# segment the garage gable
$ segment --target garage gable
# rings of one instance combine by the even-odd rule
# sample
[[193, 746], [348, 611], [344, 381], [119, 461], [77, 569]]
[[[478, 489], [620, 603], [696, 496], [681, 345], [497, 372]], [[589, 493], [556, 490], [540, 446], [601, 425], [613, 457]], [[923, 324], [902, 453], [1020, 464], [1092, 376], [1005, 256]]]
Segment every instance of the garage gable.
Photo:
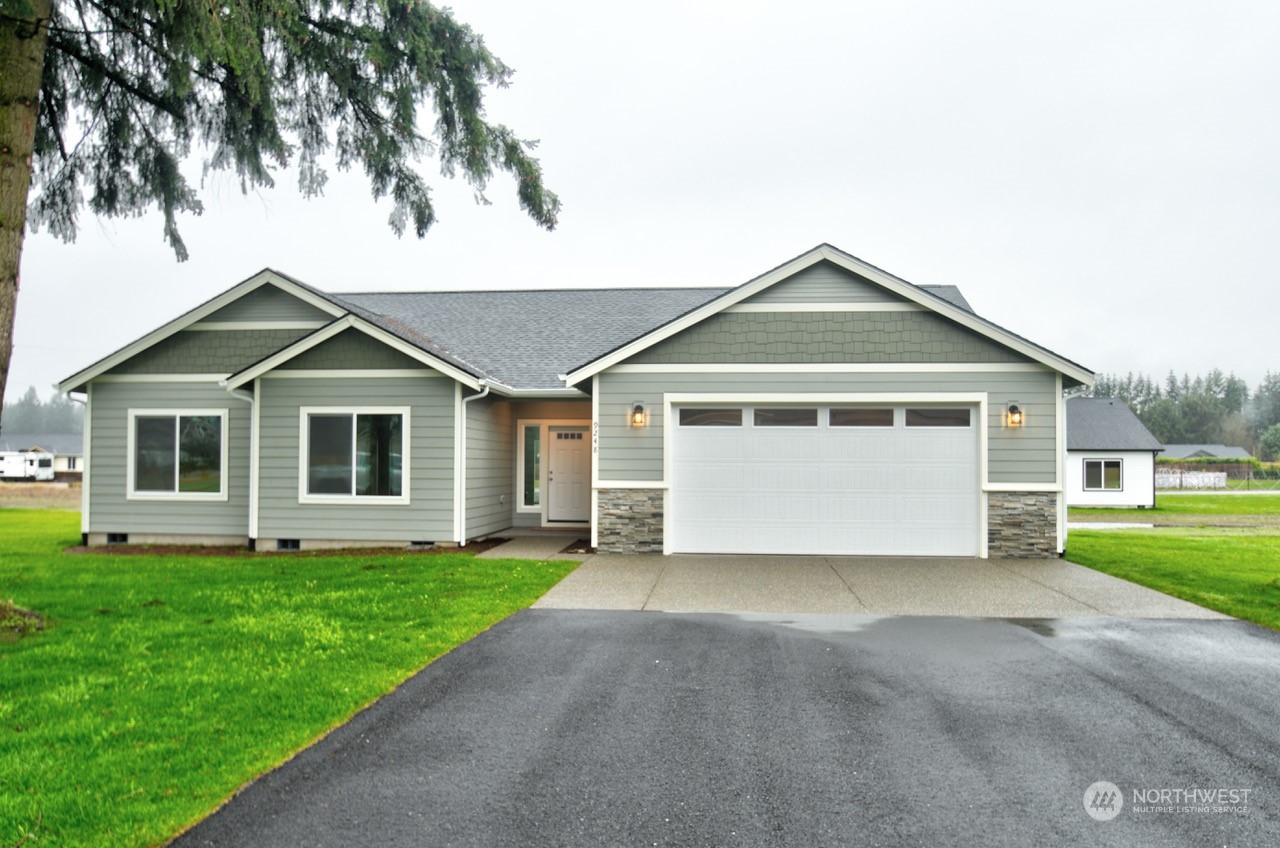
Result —
[[[1091, 371], [974, 314], [957, 298], [908, 283], [835, 248], [824, 244], [564, 374], [566, 386], [574, 386], [618, 364], [714, 363], [722, 360], [772, 362], [1038, 363], [1064, 375], [1064, 387], [1092, 383]], [[650, 353], [670, 340], [675, 343]]]

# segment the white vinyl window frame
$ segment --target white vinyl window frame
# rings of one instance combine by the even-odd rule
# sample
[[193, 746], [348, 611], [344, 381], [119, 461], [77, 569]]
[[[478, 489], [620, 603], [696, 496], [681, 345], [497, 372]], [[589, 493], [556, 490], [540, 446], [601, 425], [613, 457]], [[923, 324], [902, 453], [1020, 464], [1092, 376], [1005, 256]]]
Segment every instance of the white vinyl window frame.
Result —
[[[224, 502], [228, 500], [229, 453], [229, 409], [223, 408], [128, 408], [127, 413], [126, 456], [126, 499], [132, 501], [165, 501]], [[174, 491], [136, 490], [136, 438], [138, 418], [174, 418], [176, 429], [178, 419], [184, 417], [215, 417], [220, 419], [220, 464], [219, 475], [220, 489], [216, 492], [179, 492], [176, 479], [178, 464], [175, 455], [175, 484]], [[175, 454], [179, 448], [179, 443], [175, 438]]]
[[[412, 486], [411, 463], [411, 408], [407, 406], [306, 406], [299, 409], [298, 503], [303, 504], [334, 504], [372, 506], [385, 505], [407, 505], [411, 503], [410, 493]], [[354, 493], [357, 442], [354, 436], [355, 418], [359, 415], [401, 415], [401, 494], [397, 496], [373, 495], [358, 495]], [[340, 416], [351, 415], [353, 429], [351, 466], [352, 470], [353, 490], [351, 494], [332, 493], [328, 494], [313, 494], [308, 491], [310, 440], [309, 418], [314, 415]]]
[[[1124, 463], [1122, 458], [1114, 457], [1083, 458], [1081, 485], [1083, 490], [1089, 492], [1124, 492]], [[1107, 465], [1115, 465], [1118, 473], [1118, 485], [1112, 487], [1107, 485]], [[1099, 474], [1100, 486], [1089, 486], [1089, 469], [1091, 464], [1099, 465]]]

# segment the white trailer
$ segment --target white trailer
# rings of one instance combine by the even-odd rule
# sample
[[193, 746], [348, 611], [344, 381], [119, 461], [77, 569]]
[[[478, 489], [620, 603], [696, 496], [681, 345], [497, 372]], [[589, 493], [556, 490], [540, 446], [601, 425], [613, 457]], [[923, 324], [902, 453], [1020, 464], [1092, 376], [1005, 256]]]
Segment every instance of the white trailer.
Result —
[[8, 452], [0, 453], [0, 479], [9, 480], [54, 481], [53, 454], [39, 451], [28, 451], [26, 452]]

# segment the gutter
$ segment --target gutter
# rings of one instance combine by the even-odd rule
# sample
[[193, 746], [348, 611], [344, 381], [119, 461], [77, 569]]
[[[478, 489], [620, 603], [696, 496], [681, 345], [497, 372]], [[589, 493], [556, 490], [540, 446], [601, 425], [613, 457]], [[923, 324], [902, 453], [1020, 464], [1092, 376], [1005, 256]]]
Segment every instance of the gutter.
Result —
[[466, 440], [468, 425], [468, 419], [466, 405], [489, 395], [491, 388], [487, 380], [481, 379], [480, 384], [483, 390], [479, 393], [462, 399], [463, 409], [460, 438], [460, 448], [461, 456], [459, 480], [459, 545], [464, 547], [467, 543], [466, 522], [467, 517], [466, 490], [467, 462]]

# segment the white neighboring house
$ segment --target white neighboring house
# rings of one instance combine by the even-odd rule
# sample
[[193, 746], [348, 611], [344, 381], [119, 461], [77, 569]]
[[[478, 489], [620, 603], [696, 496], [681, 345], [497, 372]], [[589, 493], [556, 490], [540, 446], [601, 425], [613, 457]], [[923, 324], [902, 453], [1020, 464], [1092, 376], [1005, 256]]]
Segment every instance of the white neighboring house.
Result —
[[[0, 438], [0, 455], [6, 458], [4, 478], [48, 480], [77, 480], [81, 478], [84, 468], [83, 444], [85, 439], [82, 434], [4, 434]], [[19, 455], [37, 460], [35, 467], [39, 470], [39, 475], [17, 473], [16, 459], [9, 459]]]
[[1079, 397], [1069, 399], [1066, 404], [1067, 461], [1066, 466], [1066, 493], [1068, 506], [1150, 508], [1155, 506], [1155, 455], [1163, 450], [1163, 445], [1153, 436], [1124, 402], [1116, 399]]

